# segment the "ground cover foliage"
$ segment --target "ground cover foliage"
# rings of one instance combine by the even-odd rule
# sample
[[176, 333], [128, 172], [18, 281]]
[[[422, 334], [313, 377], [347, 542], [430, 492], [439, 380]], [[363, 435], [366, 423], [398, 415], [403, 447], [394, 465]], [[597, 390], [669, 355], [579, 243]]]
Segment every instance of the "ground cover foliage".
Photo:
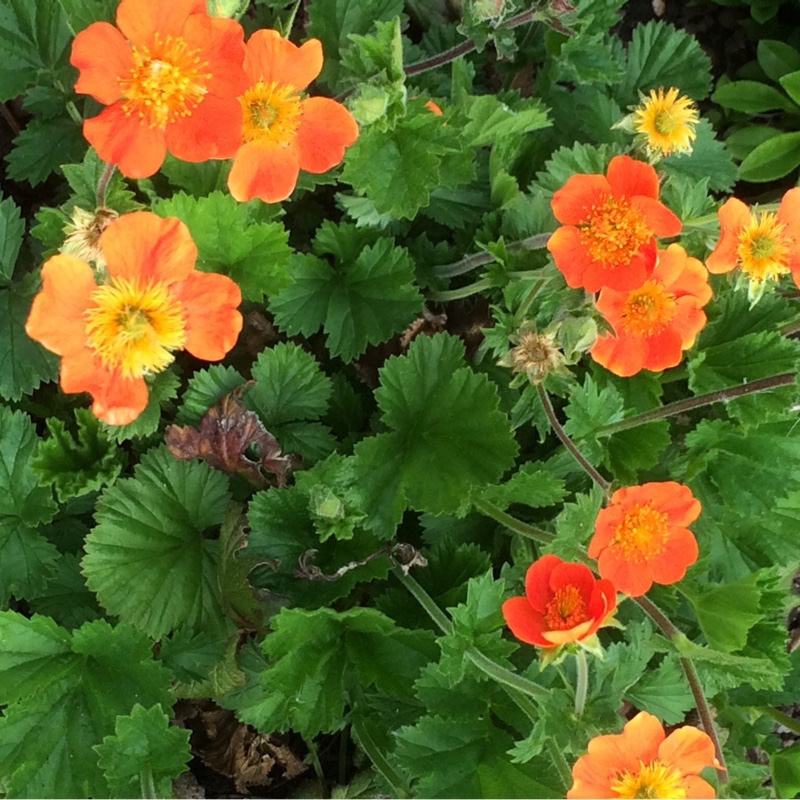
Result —
[[[265, 29], [299, 44], [317, 38], [323, 55], [303, 113], [311, 120], [316, 96], [342, 105], [304, 138], [288, 194], [275, 187], [289, 168], [272, 152], [267, 178], [235, 147], [226, 159], [183, 159], [177, 134], [150, 174], [138, 175], [128, 153], [114, 170], [84, 138], [83, 121], [105, 112], [102, 92], [81, 92], [72, 43], [92, 25], [112, 42], [118, 0], [0, 1], [0, 98], [12, 138], [0, 210], [0, 797], [185, 797], [188, 768], [211, 796], [234, 791], [262, 796], [591, 797], [589, 742], [644, 724], [708, 743], [692, 768], [652, 746], [653, 774], [625, 761], [606, 768], [613, 797], [644, 789], [733, 797], [796, 797], [800, 791], [800, 747], [779, 737], [777, 723], [794, 732], [800, 663], [787, 625], [800, 553], [800, 427], [798, 423], [800, 208], [786, 181], [751, 189], [736, 181], [777, 179], [795, 169], [798, 54], [776, 28], [780, 3], [747, 2], [767, 34], [743, 74], [718, 78], [697, 38], [661, 19], [620, 32], [625, 0], [412, 2], [400, 0], [209, 0], [208, 13], [243, 27], [246, 40]], [[173, 290], [184, 316], [167, 357], [136, 372], [133, 356], [97, 356], [109, 325], [130, 323], [133, 352], [141, 339], [134, 304], [91, 284], [92, 312], [76, 305], [69, 282], [104, 280], [125, 253], [145, 250], [149, 230], [171, 242], [148, 269], [197, 248]], [[624, 215], [634, 206], [658, 215], [666, 231], [637, 240], [650, 283], [619, 283], [595, 288], [578, 268], [627, 246]], [[661, 152], [628, 114], [654, 90], [674, 88], [694, 111], [681, 149]], [[668, 347], [647, 326], [634, 328], [630, 293], [645, 291], [642, 308], [690, 308]], [[594, 255], [593, 222], [568, 216], [608, 200], [589, 191], [617, 173], [626, 184]], [[671, 259], [703, 285], [664, 296], [651, 287]], [[734, 225], [724, 216], [734, 195], [767, 215]], [[265, 102], [279, 116], [288, 101], [277, 77]], [[158, 311], [157, 276], [146, 285], [150, 331]], [[85, 326], [80, 350], [57, 324]], [[157, 3], [141, 0], [137, 12], [158, 23]], [[571, 225], [577, 238], [565, 256], [557, 241]], [[576, 564], [562, 582], [551, 575], [561, 561]], [[653, 577], [643, 591], [627, 569]], [[207, 19], [195, 0], [185, 0], [187, 12]], [[69, 372], [92, 361], [89, 378]]]

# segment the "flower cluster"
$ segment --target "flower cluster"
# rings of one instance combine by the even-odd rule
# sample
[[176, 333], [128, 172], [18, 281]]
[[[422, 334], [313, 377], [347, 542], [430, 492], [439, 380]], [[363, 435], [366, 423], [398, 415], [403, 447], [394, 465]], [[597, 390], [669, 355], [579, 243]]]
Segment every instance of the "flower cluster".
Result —
[[278, 202], [288, 198], [296, 186], [300, 170], [320, 174], [342, 162], [344, 151], [359, 136], [356, 122], [343, 105], [324, 97], [305, 98], [303, 91], [320, 73], [323, 60], [321, 43], [313, 38], [299, 48], [272, 30], [257, 30], [245, 44], [243, 29], [236, 21], [209, 16], [204, 0], [121, 0], [117, 11], [116, 26], [103, 22], [94, 23], [75, 37], [70, 62], [80, 71], [75, 91], [89, 95], [106, 107], [99, 115], [84, 121], [84, 135], [104, 161], [115, 165], [129, 178], [146, 178], [159, 171], [167, 152], [184, 161], [199, 162], [214, 159], [235, 159], [227, 182], [232, 195], [241, 201], [259, 198], [266, 202]]

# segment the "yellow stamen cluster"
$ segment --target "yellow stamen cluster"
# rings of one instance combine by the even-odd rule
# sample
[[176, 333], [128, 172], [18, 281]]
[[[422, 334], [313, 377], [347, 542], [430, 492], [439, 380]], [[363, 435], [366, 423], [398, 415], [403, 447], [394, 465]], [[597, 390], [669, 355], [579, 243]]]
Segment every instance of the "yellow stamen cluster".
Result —
[[644, 138], [645, 145], [649, 153], [664, 157], [677, 153], [690, 152], [696, 135], [695, 129], [699, 120], [698, 112], [692, 100], [680, 95], [678, 88], [671, 88], [666, 93], [663, 87], [652, 91], [633, 112], [633, 129]]
[[150, 128], [162, 129], [179, 118], [189, 116], [202, 101], [207, 93], [207, 84], [212, 75], [202, 72], [207, 63], [200, 59], [198, 50], [189, 50], [184, 38], [168, 36], [164, 39], [156, 34], [152, 49], [146, 46], [132, 48], [133, 66], [128, 77], [118, 79], [124, 97], [123, 108], [127, 116], [136, 115]]
[[645, 562], [657, 556], [664, 551], [669, 535], [668, 514], [659, 511], [649, 504], [635, 506], [626, 512], [616, 531], [612, 544], [621, 550], [625, 560], [636, 562]]
[[618, 199], [607, 195], [599, 204], [591, 206], [587, 217], [580, 227], [581, 242], [587, 247], [591, 258], [607, 267], [617, 267], [629, 263], [631, 258], [654, 236], [643, 214], [623, 198]]
[[293, 86], [259, 82], [248, 90], [239, 99], [244, 112], [243, 135], [245, 142], [260, 142], [278, 145], [284, 145], [291, 141], [296, 132], [302, 113], [302, 99]]
[[586, 620], [586, 605], [577, 586], [569, 585], [555, 591], [554, 597], [548, 602], [545, 609], [544, 618], [550, 630], [568, 630], [578, 625]]
[[640, 288], [630, 292], [621, 312], [622, 324], [625, 333], [646, 337], [653, 336], [661, 332], [674, 318], [677, 312], [677, 306], [674, 295], [668, 292], [662, 284], [656, 281], [648, 281]]
[[758, 215], [754, 214], [750, 222], [740, 233], [737, 254], [741, 264], [741, 268], [751, 281], [760, 282], [777, 279], [790, 271], [788, 264], [789, 262], [790, 250], [783, 233], [785, 225], [779, 222], [774, 213], [764, 212]]
[[640, 769], [634, 773], [622, 773], [612, 785], [611, 790], [615, 793], [614, 797], [625, 798], [671, 798], [682, 799], [687, 797], [684, 779], [679, 771], [674, 767], [657, 759], [649, 764], [640, 763]]
[[92, 294], [92, 305], [86, 312], [87, 342], [107, 368], [113, 370], [119, 369], [125, 378], [134, 378], [163, 370], [174, 358], [171, 351], [182, 348], [186, 339], [185, 322], [180, 305], [164, 284], [154, 283], [143, 287], [123, 278], [115, 278], [109, 284], [98, 287]]

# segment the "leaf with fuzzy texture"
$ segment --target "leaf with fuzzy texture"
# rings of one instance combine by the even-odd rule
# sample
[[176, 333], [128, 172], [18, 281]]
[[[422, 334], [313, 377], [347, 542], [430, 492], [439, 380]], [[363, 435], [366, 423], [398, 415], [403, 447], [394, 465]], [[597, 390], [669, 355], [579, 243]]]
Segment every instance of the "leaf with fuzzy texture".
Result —
[[0, 199], [0, 279], [5, 285], [11, 280], [18, 254], [23, 240], [25, 225], [21, 218], [20, 210], [11, 197], [4, 199]]

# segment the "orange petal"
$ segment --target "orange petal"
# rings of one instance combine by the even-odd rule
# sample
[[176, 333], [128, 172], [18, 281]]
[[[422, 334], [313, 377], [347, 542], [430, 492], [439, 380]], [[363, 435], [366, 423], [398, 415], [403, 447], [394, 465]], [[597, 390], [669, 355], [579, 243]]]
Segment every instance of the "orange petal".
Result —
[[690, 349], [694, 344], [699, 333], [706, 325], [707, 317], [700, 307], [696, 298], [692, 296], [685, 296], [677, 298], [677, 313], [670, 326], [681, 336], [681, 346], [682, 350]]
[[651, 573], [647, 564], [630, 562], [626, 560], [616, 546], [612, 545], [603, 550], [598, 559], [598, 570], [601, 576], [608, 579], [613, 583], [617, 590], [632, 597], [637, 597], [643, 595], [651, 588], [653, 581]]
[[134, 421], [146, 407], [148, 399], [148, 390], [143, 378], [129, 379], [122, 376], [119, 372], [105, 369], [95, 357], [92, 351], [87, 348], [80, 353], [66, 357], [62, 362], [60, 383], [64, 392], [69, 393], [89, 392], [93, 398], [92, 410], [96, 417], [111, 425], [124, 425]]
[[677, 236], [682, 231], [682, 221], [662, 203], [649, 197], [636, 197], [631, 200], [631, 205], [639, 210], [644, 216], [649, 227], [657, 237], [670, 237]]
[[642, 196], [655, 199], [659, 196], [659, 183], [657, 173], [652, 166], [644, 162], [638, 161], [628, 156], [623, 155], [612, 158], [607, 171], [608, 181], [615, 197], [627, 197]]
[[123, 215], [111, 223], [101, 236], [100, 245], [106, 258], [108, 272], [113, 277], [119, 277], [142, 284], [153, 282], [173, 283], [184, 280], [193, 272], [197, 256], [197, 248], [186, 225], [176, 218], [162, 218], [150, 212], [142, 211]]
[[130, 42], [136, 45], [151, 45], [155, 34], [164, 39], [168, 36], [179, 37], [182, 33], [183, 26], [190, 14], [207, 14], [205, 0], [121, 0], [116, 15], [117, 25]]
[[591, 174], [581, 174], [571, 176], [563, 187], [555, 192], [551, 201], [551, 208], [556, 219], [564, 225], [576, 225], [586, 221], [592, 206], [598, 204], [604, 196], [610, 195], [612, 191], [610, 184], [604, 176]]
[[277, 203], [289, 197], [295, 188], [299, 173], [298, 155], [294, 148], [261, 142], [253, 142], [242, 145], [236, 154], [228, 179], [228, 187], [233, 197], [240, 202], [245, 202], [257, 197], [266, 203]]
[[619, 504], [614, 503], [614, 498], [612, 495], [612, 505], [599, 511], [595, 524], [595, 533], [588, 547], [588, 555], [592, 558], [596, 559], [600, 554], [611, 542], [616, 535], [616, 531], [625, 514], [624, 508]]
[[70, 61], [80, 72], [74, 88], [77, 93], [89, 95], [104, 105], [110, 105], [121, 97], [119, 77], [128, 74], [133, 64], [131, 49], [118, 29], [106, 22], [96, 22], [77, 34], [73, 43]]
[[664, 763], [673, 765], [684, 775], [697, 775], [706, 767], [715, 766], [715, 752], [714, 745], [710, 737], [704, 732], [692, 726], [684, 726], [672, 732], [661, 744], [657, 755]]
[[664, 730], [657, 718], [645, 712], [641, 712], [625, 725], [622, 734], [597, 736], [588, 743], [588, 753], [592, 759], [594, 770], [613, 773], [638, 771], [641, 762], [648, 764], [657, 757], [659, 746], [664, 739]]
[[547, 243], [547, 248], [553, 256], [556, 266], [563, 274], [568, 286], [572, 288], [582, 288], [584, 284], [584, 273], [594, 263], [590, 256], [586, 247], [581, 241], [580, 232], [575, 226], [562, 226], [551, 235]]
[[539, 613], [544, 613], [548, 602], [552, 597], [552, 591], [550, 581], [553, 571], [563, 562], [561, 558], [552, 554], [547, 554], [533, 563], [527, 570], [525, 582], [527, 600], [532, 608]]
[[660, 372], [678, 365], [681, 361], [683, 356], [682, 338], [680, 333], [670, 326], [658, 334], [644, 338], [647, 349], [647, 353], [643, 365], [645, 369], [655, 372]]
[[620, 291], [628, 291], [639, 288], [651, 275], [655, 264], [656, 256], [656, 243], [654, 238], [639, 250], [628, 263], [613, 267], [596, 261], [590, 261], [583, 274], [583, 287], [590, 292], [596, 292], [603, 288], [609, 288]]
[[208, 361], [220, 361], [235, 345], [243, 324], [242, 316], [237, 308], [241, 301], [241, 293], [237, 284], [226, 276], [214, 273], [193, 272], [186, 280], [173, 287], [173, 292], [182, 305], [186, 327], [186, 337], [185, 349], [196, 357]]
[[658, 262], [653, 274], [653, 278], [661, 281], [669, 292], [678, 297], [689, 295], [697, 299], [699, 306], [707, 305], [713, 295], [712, 290], [708, 282], [708, 272], [704, 265], [697, 259], [688, 256], [680, 245], [672, 244], [665, 250], [660, 252]]
[[652, 482], [636, 487], [628, 487], [629, 491], [625, 501], [632, 504], [639, 503], [651, 502], [661, 511], [668, 515], [670, 524], [681, 526], [685, 527], [695, 521], [701, 513], [701, 504], [694, 496], [689, 487], [674, 481]]
[[553, 645], [543, 637], [545, 627], [542, 615], [534, 611], [524, 597], [515, 597], [507, 600], [503, 603], [502, 612], [508, 626], [514, 636], [525, 643], [541, 647], [550, 647]]
[[669, 537], [662, 553], [649, 561], [648, 565], [652, 574], [654, 582], [664, 585], [670, 585], [682, 580], [688, 567], [697, 561], [699, 553], [697, 542], [693, 534], [685, 528], [672, 525], [669, 528]]
[[583, 639], [590, 634], [594, 620], [588, 620], [577, 625], [570, 629], [562, 630], [547, 630], [542, 633], [543, 638], [552, 646], [564, 645], [579, 641]]
[[591, 358], [614, 374], [621, 377], [630, 377], [641, 371], [644, 367], [648, 352], [646, 340], [642, 337], [622, 334], [618, 336], [608, 335], [598, 337], [590, 352]]
[[208, 94], [189, 116], [179, 118], [166, 127], [165, 135], [167, 148], [178, 159], [194, 163], [214, 159], [232, 158], [242, 143], [242, 108], [235, 96], [223, 98]]
[[86, 320], [84, 315], [91, 302], [91, 295], [97, 288], [91, 267], [83, 261], [71, 255], [59, 254], [47, 260], [42, 269], [43, 289], [34, 299], [26, 325], [26, 331], [29, 336], [57, 355], [64, 356], [84, 350], [86, 338], [85, 332]]
[[163, 163], [166, 153], [165, 137], [163, 131], [149, 128], [135, 115], [127, 116], [122, 109], [121, 103], [117, 102], [103, 110], [99, 116], [84, 121], [83, 128], [84, 136], [97, 151], [100, 158], [109, 163], [117, 165], [121, 173], [128, 177], [138, 179], [149, 177], [157, 172]]
[[718, 213], [720, 228], [720, 237], [714, 249], [706, 261], [706, 265], [710, 273], [719, 274], [729, 272], [735, 268], [738, 262], [739, 235], [750, 220], [750, 212], [748, 206], [736, 198], [731, 198], [723, 204]]
[[692, 798], [698, 800], [712, 800], [717, 797], [714, 788], [704, 780], [698, 777], [692, 776], [688, 776], [684, 782], [686, 793], [686, 797]]
[[322, 43], [317, 39], [310, 39], [299, 48], [274, 30], [260, 29], [251, 36], [246, 46], [245, 70], [253, 84], [260, 81], [266, 83], [274, 82], [281, 86], [291, 86], [298, 91], [305, 89], [321, 72], [323, 63]]
[[571, 586], [577, 588], [584, 602], [588, 605], [595, 587], [596, 580], [590, 569], [586, 565], [566, 562], [556, 566], [550, 574], [550, 588], [554, 591]]
[[200, 50], [205, 64], [204, 71], [210, 76], [206, 85], [208, 92], [219, 97], [235, 99], [246, 91], [250, 82], [244, 70], [245, 53], [244, 32], [240, 24], [234, 20], [210, 17], [203, 15], [194, 15], [189, 18], [183, 28], [183, 36], [189, 48]]
[[341, 104], [325, 97], [312, 97], [302, 103], [302, 116], [297, 132], [297, 145], [300, 169], [313, 173], [323, 173], [342, 162], [345, 149], [356, 141], [359, 131], [357, 123], [348, 110]]

